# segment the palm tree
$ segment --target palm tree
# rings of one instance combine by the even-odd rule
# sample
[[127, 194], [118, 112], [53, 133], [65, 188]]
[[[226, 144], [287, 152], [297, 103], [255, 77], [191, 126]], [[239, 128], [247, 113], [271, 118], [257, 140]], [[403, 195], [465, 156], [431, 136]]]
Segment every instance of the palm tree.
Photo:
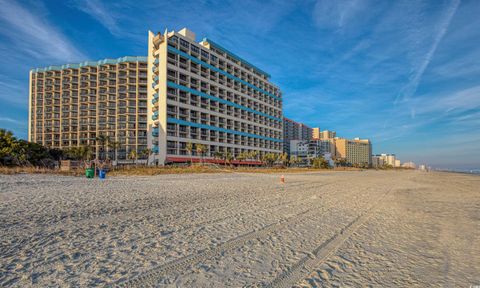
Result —
[[91, 146], [90, 145], [86, 145], [84, 146], [78, 147], [77, 153], [80, 158], [80, 159], [85, 160], [91, 160], [93, 152], [93, 150]]
[[203, 163], [203, 157], [207, 150], [207, 147], [205, 145], [201, 144], [197, 144], [196, 147], [196, 151], [198, 156], [199, 154], [201, 158], [201, 163]]
[[288, 154], [284, 152], [285, 153], [280, 154], [280, 161], [281, 161], [283, 166], [287, 167], [289, 163]]
[[104, 154], [105, 152], [105, 146], [106, 146], [109, 141], [110, 143], [110, 138], [107, 136], [102, 134], [95, 138], [95, 139], [98, 143], [100, 147], [100, 152], [101, 153], [97, 153], [96, 158], [102, 160], [100, 156], [99, 158], [99, 154], [102, 153]]
[[118, 160], [117, 159], [117, 152], [119, 147], [120, 149], [120, 142], [116, 141], [109, 141], [107, 145], [108, 145], [109, 149], [112, 149], [114, 152], [114, 161]]
[[193, 165], [193, 154], [192, 156], [193, 148], [193, 143], [189, 142], [186, 145], [186, 149], [189, 153], [190, 155], [191, 165]]
[[238, 160], [241, 162], [247, 159], [248, 157], [248, 152], [241, 152], [241, 154], [240, 152], [236, 158]]
[[5, 129], [0, 129], [0, 163], [6, 163], [12, 156], [13, 148], [15, 141], [16, 143], [16, 138], [14, 137], [12, 132]]
[[225, 150], [226, 151], [221, 152], [221, 158], [224, 162], [224, 165], [226, 165], [227, 157], [227, 153], [229, 153]]
[[137, 158], [137, 151], [135, 150], [131, 150], [128, 155], [128, 159], [132, 160], [133, 163], [135, 163], [135, 161]]
[[295, 165], [299, 163], [299, 160], [297, 156], [291, 155], [290, 158], [290, 162], [289, 160], [290, 164], [291, 164]]
[[269, 166], [273, 166], [273, 165], [278, 159], [278, 154], [274, 153], [267, 153], [262, 156], [262, 163], [263, 161], [265, 165]]
[[254, 159], [252, 160], [257, 160], [258, 155], [258, 151], [254, 150], [253, 149], [250, 153], [250, 158]]
[[222, 155], [222, 153], [217, 150], [213, 153], [214, 160], [215, 159], [221, 159]]
[[148, 148], [146, 148], [142, 150], [140, 154], [143, 159], [145, 157], [147, 160], [146, 164], [148, 167], [149, 161], [149, 159], [150, 155], [154, 152], [150, 149]]

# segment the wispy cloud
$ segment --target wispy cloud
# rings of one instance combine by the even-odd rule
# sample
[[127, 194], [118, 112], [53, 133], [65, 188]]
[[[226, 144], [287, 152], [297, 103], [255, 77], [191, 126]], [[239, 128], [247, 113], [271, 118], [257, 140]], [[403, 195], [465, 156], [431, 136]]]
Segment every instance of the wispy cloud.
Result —
[[369, 1], [355, 0], [340, 0], [336, 1], [322, 0], [318, 0], [315, 4], [313, 12], [314, 20], [316, 25], [322, 28], [334, 28], [339, 31], [349, 24], [349, 21], [362, 14], [361, 12], [366, 8]]
[[0, 74], [0, 99], [3, 103], [7, 103], [12, 104], [16, 106], [23, 107], [28, 104], [27, 97], [20, 97], [20, 95], [28, 95], [28, 85], [15, 79], [11, 79], [6, 76]]
[[[1, 23], [0, 33], [10, 40], [13, 44], [16, 53], [25, 53], [37, 59], [47, 60], [61, 62], [77, 61], [86, 58], [84, 54], [76, 48], [62, 32], [52, 26], [46, 21], [44, 17], [40, 17], [14, 1], [0, 0], [0, 25]], [[8, 44], [3, 42], [2, 46]]]
[[432, 60], [439, 44], [447, 31], [451, 21], [456, 12], [458, 7], [460, 3], [460, 0], [453, 0], [447, 10], [444, 17], [440, 21], [438, 30], [432, 43], [420, 64], [418, 68], [414, 72], [411, 76], [407, 84], [397, 96], [395, 100], [395, 105], [399, 101], [405, 101], [409, 99], [417, 90], [419, 84], [425, 71], [429, 64]]
[[0, 117], [0, 122], [6, 122], [20, 125], [24, 125], [24, 121], [19, 120], [7, 117]]
[[118, 25], [117, 20], [112, 9], [108, 9], [101, 1], [95, 0], [86, 0], [84, 1], [80, 1], [76, 2], [76, 7], [83, 12], [88, 14], [100, 23], [106, 28], [107, 28], [110, 33], [115, 36], [122, 36], [123, 32]]

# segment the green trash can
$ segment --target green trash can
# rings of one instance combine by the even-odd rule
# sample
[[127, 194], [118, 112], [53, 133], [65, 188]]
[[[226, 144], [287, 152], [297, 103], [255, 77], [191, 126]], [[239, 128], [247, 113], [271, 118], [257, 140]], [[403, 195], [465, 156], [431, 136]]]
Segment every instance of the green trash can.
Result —
[[85, 170], [85, 174], [87, 178], [94, 178], [94, 168], [88, 168]]

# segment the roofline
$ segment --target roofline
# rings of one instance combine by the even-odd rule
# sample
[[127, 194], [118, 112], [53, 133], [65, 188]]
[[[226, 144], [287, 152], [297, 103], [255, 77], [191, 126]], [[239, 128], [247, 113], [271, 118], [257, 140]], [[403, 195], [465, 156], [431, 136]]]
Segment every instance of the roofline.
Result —
[[[310, 129], [314, 129], [313, 128], [301, 122], [296, 121], [290, 118], [284, 116], [283, 118], [288, 121], [295, 122], [293, 123], [299, 124], [305, 126]], [[317, 128], [316, 126], [315, 128]]]
[[34, 68], [29, 71], [37, 73], [39, 72], [54, 71], [69, 69], [75, 69], [85, 67], [91, 67], [103, 65], [108, 64], [113, 64], [111, 65], [127, 62], [147, 62], [147, 57], [143, 56], [124, 56], [116, 59], [108, 58], [96, 61], [87, 61], [79, 63], [59, 65], [57, 66], [49, 66], [41, 68]]
[[266, 76], [268, 77], [266, 78], [271, 78], [271, 75], [254, 65], [240, 57], [233, 53], [228, 50], [210, 39], [206, 37], [202, 39], [204, 40], [202, 41], [207, 42], [219, 50], [228, 54], [237, 60], [238, 60], [250, 66], [258, 72]]

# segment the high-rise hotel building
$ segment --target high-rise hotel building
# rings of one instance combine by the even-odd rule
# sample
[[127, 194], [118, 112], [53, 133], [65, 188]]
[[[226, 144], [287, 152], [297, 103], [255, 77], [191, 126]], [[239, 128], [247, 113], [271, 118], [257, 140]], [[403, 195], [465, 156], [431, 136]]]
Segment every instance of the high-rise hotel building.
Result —
[[354, 165], [364, 165], [368, 167], [372, 164], [372, 143], [367, 139], [354, 138], [353, 140], [342, 138], [335, 138], [335, 143], [336, 159], [345, 159], [347, 163]]
[[[95, 148], [93, 152], [102, 154], [100, 145], [105, 145], [96, 140], [101, 135], [109, 137], [111, 141], [118, 141], [117, 159], [126, 159], [130, 151], [141, 151], [148, 147], [147, 138], [147, 66], [146, 57], [125, 57], [116, 59], [106, 59], [95, 62], [87, 62], [35, 69], [30, 71], [29, 114], [29, 127], [28, 140], [53, 148], [65, 148], [89, 145]], [[110, 155], [112, 160], [115, 155]]]
[[[162, 34], [149, 32], [148, 43], [148, 111], [149, 141], [155, 154], [152, 158], [159, 163], [183, 162], [190, 161], [190, 152], [197, 161], [202, 156], [195, 154], [195, 145], [202, 144], [207, 148], [203, 157], [208, 161], [215, 161], [215, 155], [230, 153], [234, 158], [242, 152], [258, 151], [260, 155], [266, 153], [282, 153], [282, 97], [280, 89], [269, 81], [270, 75], [206, 38], [198, 44], [195, 40], [195, 34], [185, 28], [177, 32], [172, 31]], [[187, 151], [188, 142], [194, 145], [193, 151]]]
[[309, 141], [312, 137], [312, 128], [302, 123], [297, 122], [291, 119], [284, 117], [283, 120], [283, 141], [284, 139], [283, 147], [283, 151], [289, 155], [291, 154], [290, 147], [291, 149], [291, 145], [290, 141], [295, 140]]

